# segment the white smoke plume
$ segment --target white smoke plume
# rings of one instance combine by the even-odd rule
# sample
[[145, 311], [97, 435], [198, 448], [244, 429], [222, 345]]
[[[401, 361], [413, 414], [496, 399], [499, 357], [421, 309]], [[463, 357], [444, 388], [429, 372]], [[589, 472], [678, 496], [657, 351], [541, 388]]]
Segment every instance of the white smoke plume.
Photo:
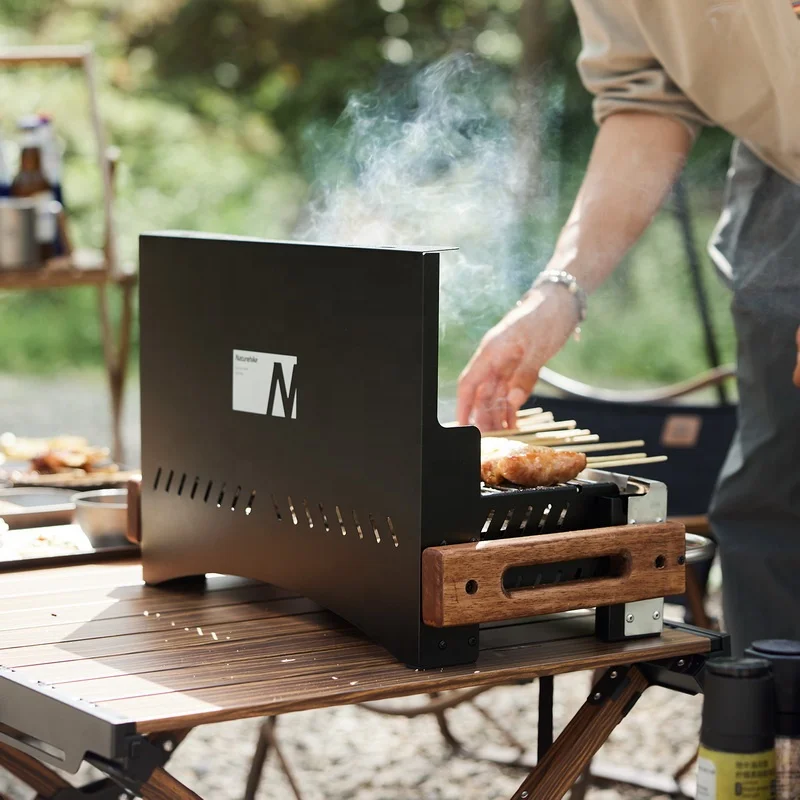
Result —
[[[305, 240], [340, 244], [401, 247], [405, 245], [456, 246], [459, 250], [442, 256], [440, 323], [443, 354], [447, 350], [451, 361], [465, 358], [475, 341], [520, 294], [535, 273], [531, 244], [522, 233], [529, 184], [531, 144], [536, 131], [532, 113], [521, 111], [509, 75], [471, 56], [451, 56], [427, 68], [401, 84], [351, 99], [333, 131], [315, 132], [308, 138], [314, 150], [312, 201], [296, 235]], [[446, 406], [454, 391], [454, 371], [462, 365], [441, 365], [440, 399]], [[529, 135], [519, 136], [515, 125], [529, 123]], [[470, 340], [469, 348], [460, 347], [457, 338]]]

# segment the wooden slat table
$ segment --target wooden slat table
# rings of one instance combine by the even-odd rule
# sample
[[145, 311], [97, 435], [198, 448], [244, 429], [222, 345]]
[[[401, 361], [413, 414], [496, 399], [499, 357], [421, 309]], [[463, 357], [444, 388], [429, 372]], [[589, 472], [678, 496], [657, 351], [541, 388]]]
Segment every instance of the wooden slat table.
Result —
[[719, 642], [715, 635], [668, 628], [662, 637], [611, 644], [594, 639], [592, 614], [570, 614], [531, 623], [528, 645], [508, 646], [503, 625], [482, 635], [482, 650], [476, 664], [431, 671], [409, 670], [340, 619], [311, 602], [270, 586], [222, 575], [172, 588], [143, 586], [139, 563], [129, 561], [5, 573], [0, 576], [0, 763], [29, 783], [43, 798], [57, 798], [64, 784], [41, 760], [74, 771], [84, 758], [144, 798], [191, 798], [197, 796], [162, 769], [170, 751], [190, 728], [209, 723], [476, 686], [493, 685], [581, 670], [612, 668], [621, 686], [601, 702], [585, 706], [576, 727], [569, 726], [516, 797], [559, 798], [649, 681], [642, 670], [625, 666], [679, 658], [684, 665], [694, 654], [705, 655]]

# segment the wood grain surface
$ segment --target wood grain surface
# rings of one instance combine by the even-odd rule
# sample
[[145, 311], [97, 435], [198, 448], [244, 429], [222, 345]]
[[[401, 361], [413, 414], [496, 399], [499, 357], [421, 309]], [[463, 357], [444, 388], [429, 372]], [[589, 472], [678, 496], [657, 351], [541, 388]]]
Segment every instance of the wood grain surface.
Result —
[[[430, 626], [444, 627], [513, 619], [534, 615], [548, 614], [586, 607], [602, 606], [682, 593], [685, 588], [685, 530], [680, 523], [664, 522], [494, 540], [468, 544], [426, 548], [422, 557], [423, 620]], [[550, 564], [609, 556], [619, 567], [613, 576], [575, 580], [508, 591], [503, 587], [503, 575], [509, 568]]]
[[529, 645], [501, 645], [503, 625], [483, 634], [477, 663], [442, 670], [420, 671], [409, 669], [339, 618], [303, 598], [261, 583], [223, 576], [209, 576], [204, 585], [144, 587], [139, 564], [127, 562], [0, 574], [0, 663], [26, 677], [52, 686], [66, 697], [84, 698], [135, 721], [140, 732], [151, 733], [213, 722], [475, 686], [488, 686], [548, 675], [709, 651], [708, 639], [682, 631], [667, 629], [662, 637], [619, 643], [599, 643], [592, 634], [591, 614], [575, 614], [531, 623]]

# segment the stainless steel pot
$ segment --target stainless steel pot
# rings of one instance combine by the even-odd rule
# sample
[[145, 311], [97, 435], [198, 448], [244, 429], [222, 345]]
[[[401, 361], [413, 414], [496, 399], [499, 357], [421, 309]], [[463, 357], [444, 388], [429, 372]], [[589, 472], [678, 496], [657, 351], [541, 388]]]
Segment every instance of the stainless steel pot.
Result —
[[33, 200], [14, 198], [0, 198], [0, 269], [18, 269], [36, 265], [39, 261], [39, 247], [36, 236], [37, 206]]

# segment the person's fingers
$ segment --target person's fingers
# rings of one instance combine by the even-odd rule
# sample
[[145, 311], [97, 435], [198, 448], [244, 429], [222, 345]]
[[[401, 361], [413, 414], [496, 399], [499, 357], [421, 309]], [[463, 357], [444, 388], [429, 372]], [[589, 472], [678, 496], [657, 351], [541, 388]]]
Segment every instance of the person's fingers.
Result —
[[497, 429], [495, 418], [496, 411], [497, 381], [492, 378], [479, 386], [476, 392], [474, 410], [474, 422], [483, 433], [489, 432]]
[[539, 369], [538, 365], [527, 360], [521, 364], [510, 378], [509, 383], [508, 404], [513, 407], [514, 415], [530, 396], [538, 379]]
[[479, 350], [473, 357], [458, 379], [456, 418], [459, 425], [468, 425], [476, 402], [476, 393], [481, 384], [488, 376], [488, 362], [483, 351]]

